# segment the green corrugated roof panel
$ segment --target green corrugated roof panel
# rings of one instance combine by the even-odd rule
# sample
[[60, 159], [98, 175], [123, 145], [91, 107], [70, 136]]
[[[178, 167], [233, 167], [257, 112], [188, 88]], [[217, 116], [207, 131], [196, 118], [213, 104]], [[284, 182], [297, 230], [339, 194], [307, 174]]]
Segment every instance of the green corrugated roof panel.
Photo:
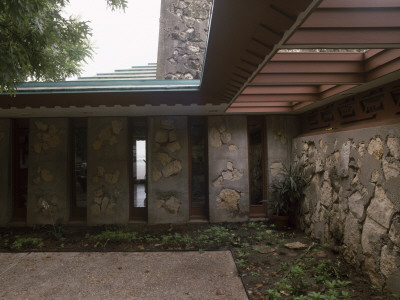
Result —
[[100, 73], [95, 76], [89, 77], [81, 77], [74, 81], [52, 82], [26, 82], [19, 85], [17, 89], [17, 94], [38, 94], [61, 93], [77, 93], [110, 92], [133, 92], [138, 91], [142, 92], [163, 91], [198, 91], [200, 88], [200, 80], [156, 80], [156, 64], [153, 63], [146, 66], [133, 67], [130, 69], [117, 70], [112, 73]]

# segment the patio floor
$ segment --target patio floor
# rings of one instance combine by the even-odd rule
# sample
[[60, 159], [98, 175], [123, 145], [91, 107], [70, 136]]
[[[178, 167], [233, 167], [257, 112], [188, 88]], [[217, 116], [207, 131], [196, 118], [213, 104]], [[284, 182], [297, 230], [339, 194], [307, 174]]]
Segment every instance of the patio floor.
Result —
[[7, 299], [248, 299], [242, 283], [238, 276], [232, 255], [229, 251], [208, 251], [202, 252], [191, 252], [53, 252], [31, 253], [0, 253], [0, 299]]

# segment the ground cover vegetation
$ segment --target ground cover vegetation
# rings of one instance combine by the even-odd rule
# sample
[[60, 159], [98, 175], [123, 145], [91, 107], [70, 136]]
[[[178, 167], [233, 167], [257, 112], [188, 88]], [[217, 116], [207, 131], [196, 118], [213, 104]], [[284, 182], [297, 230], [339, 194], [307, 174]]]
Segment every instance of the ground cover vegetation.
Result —
[[261, 222], [242, 223], [165, 225], [132, 224], [125, 226], [78, 227], [50, 226], [36, 226], [32, 228], [0, 228], [0, 252], [37, 251], [187, 251], [231, 250], [241, 277], [247, 290], [250, 299], [400, 299], [398, 295], [389, 294], [372, 285], [365, 276], [343, 261], [338, 253], [333, 252], [328, 245], [319, 243], [307, 237], [301, 232], [290, 228], [278, 229], [272, 224]]

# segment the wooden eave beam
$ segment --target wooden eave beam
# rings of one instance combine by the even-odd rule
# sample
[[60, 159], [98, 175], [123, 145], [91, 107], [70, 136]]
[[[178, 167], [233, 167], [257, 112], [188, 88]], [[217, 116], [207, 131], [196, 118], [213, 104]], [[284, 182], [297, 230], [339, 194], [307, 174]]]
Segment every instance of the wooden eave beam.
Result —
[[235, 102], [230, 106], [233, 107], [288, 107], [293, 105], [292, 102], [286, 102], [281, 101], [277, 102]]
[[371, 71], [366, 74], [366, 79], [367, 81], [371, 81], [383, 76], [387, 75], [390, 73], [395, 72], [400, 70], [400, 57], [395, 60], [390, 62], [391, 63], [384, 64], [377, 68]]
[[362, 61], [364, 58], [364, 53], [358, 52], [278, 52], [271, 58], [270, 62], [287, 62], [285, 61], [292, 62], [347, 62]]
[[383, 1], [371, 0], [350, 0], [352, 1], [346, 0], [325, 0], [321, 2], [321, 4], [317, 7], [320, 8], [394, 8], [399, 7], [399, 3], [398, 0], [387, 0]]
[[238, 103], [243, 102], [241, 103], [254, 102], [265, 102], [286, 101], [295, 101], [300, 102], [307, 101], [311, 101], [311, 102], [319, 100], [319, 98], [317, 94], [267, 94], [262, 94], [260, 95], [240, 95], [236, 100], [234, 103]]
[[355, 8], [351, 9], [345, 8], [341, 8], [323, 9], [319, 8], [311, 14], [307, 20], [302, 24], [301, 29], [310, 28], [336, 28], [340, 29], [353, 28], [384, 28], [399, 27], [400, 13], [400, 7], [392, 8], [394, 7], [386, 8], [382, 8], [380, 7], [375, 9], [365, 8]]
[[319, 94], [320, 100], [326, 99], [327, 98], [338, 94], [346, 91], [359, 85], [344, 84], [343, 85], [339, 85], [335, 87], [323, 92]]
[[386, 64], [389, 64], [394, 61], [400, 58], [400, 49], [386, 49], [388, 50], [383, 50], [376, 53], [372, 56], [368, 55], [368, 58], [365, 59], [363, 63], [365, 72], [370, 72]]
[[324, 84], [360, 84], [365, 82], [364, 74], [360, 73], [302, 73], [292, 74], [288, 73], [284, 74], [263, 74], [263, 73], [256, 76], [252, 81], [251, 86], [256, 85], [298, 85], [311, 84], [315, 85]]
[[362, 73], [364, 70], [362, 61], [278, 61], [272, 60], [263, 68], [259, 74], [263, 74], [274, 73], [278, 74], [283, 73], [289, 74], [296, 73]]
[[363, 48], [367, 49], [382, 48], [400, 48], [400, 33], [399, 35], [400, 25], [399, 27], [385, 28], [321, 28], [300, 28], [292, 35], [284, 45], [283, 48], [334, 48], [338, 49], [342, 48]]
[[283, 113], [292, 112], [292, 108], [290, 107], [230, 107], [225, 111], [228, 113]]
[[313, 85], [293, 86], [287, 85], [289, 86], [248, 86], [242, 93], [242, 95], [261, 94], [269, 94], [274, 95], [279, 94], [277, 95], [284, 94], [314, 94], [318, 93], [318, 87]]
[[313, 104], [313, 102], [300, 102], [302, 103], [298, 103], [293, 106], [292, 109], [294, 111], [298, 110], [309, 105]]

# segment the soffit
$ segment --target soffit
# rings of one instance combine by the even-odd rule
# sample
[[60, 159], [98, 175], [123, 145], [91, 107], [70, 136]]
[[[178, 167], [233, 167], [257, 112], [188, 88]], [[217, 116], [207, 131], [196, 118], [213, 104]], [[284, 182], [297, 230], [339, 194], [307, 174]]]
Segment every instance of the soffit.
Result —
[[[258, 67], [236, 91], [234, 95], [228, 92], [224, 93], [225, 98], [231, 97], [230, 107], [225, 112], [234, 113], [297, 113], [317, 107], [379, 85], [400, 79], [400, 1], [390, 0], [386, 1], [360, 0], [349, 1], [341, 0], [323, 0], [308, 11], [301, 21], [296, 23], [289, 31], [275, 46]], [[335, 49], [353, 49], [366, 49], [358, 52], [348, 52]], [[331, 53], [314, 51], [328, 51], [323, 49], [332, 49]]]
[[250, 2], [246, 0], [215, 0], [214, 2], [204, 66], [200, 93], [205, 102], [214, 104], [229, 103], [268, 55], [273, 52], [276, 46], [295, 24], [301, 22], [302, 18], [320, 1], [304, 0], [291, 1], [287, 0], [254, 0]]

